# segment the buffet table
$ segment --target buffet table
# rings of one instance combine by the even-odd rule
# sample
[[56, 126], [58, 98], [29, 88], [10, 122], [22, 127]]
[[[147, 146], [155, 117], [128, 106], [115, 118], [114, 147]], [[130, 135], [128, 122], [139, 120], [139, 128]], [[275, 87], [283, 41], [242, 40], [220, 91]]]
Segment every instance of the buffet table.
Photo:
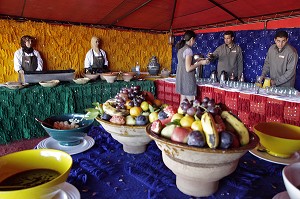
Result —
[[97, 81], [92, 81], [83, 85], [79, 85], [72, 82], [65, 83], [61, 82], [58, 86], [51, 88], [44, 88], [38, 84], [34, 84], [18, 90], [12, 90], [5, 87], [0, 87], [0, 100], [1, 104], [0, 109], [0, 144], [6, 144], [12, 141], [37, 137], [42, 137], [46, 135], [46, 133], [39, 123], [34, 120], [35, 117], [43, 119], [53, 115], [58, 115], [64, 113], [85, 113], [85, 108], [93, 107], [92, 102], [104, 102], [108, 99], [114, 97], [119, 90], [123, 87], [129, 87], [133, 85], [140, 85], [142, 89], [150, 92], [155, 93], [155, 86], [153, 82], [145, 80], [125, 82], [126, 81], [117, 81], [111, 84], [104, 81], [99, 80]]
[[[199, 83], [198, 88], [198, 92], [197, 99], [201, 101], [205, 97], [214, 98], [217, 103], [221, 103], [225, 104], [228, 109], [239, 117], [251, 131], [254, 125], [259, 122], [269, 122], [273, 121], [286, 123], [295, 125], [300, 126], [300, 96], [291, 98], [292, 97], [274, 97], [267, 94], [262, 89], [260, 93], [241, 91], [237, 89], [223, 88], [217, 86], [206, 84], [200, 85]], [[175, 81], [171, 78], [163, 80], [155, 80], [156, 90], [156, 94], [158, 98], [162, 100], [166, 103], [171, 104], [177, 107], [179, 106], [180, 99], [180, 95], [176, 93], [175, 88]]]
[[[94, 126], [90, 131], [88, 135], [94, 138], [96, 144], [90, 149], [79, 154], [72, 155], [73, 161], [71, 172], [67, 181], [78, 189], [82, 198], [103, 198], [147, 198], [151, 199], [158, 198], [189, 199], [193, 197], [184, 194], [177, 189], [175, 179], [175, 175], [163, 164], [161, 153], [154, 141], [150, 142], [145, 153], [136, 155], [125, 153], [122, 149], [122, 145], [116, 141], [100, 126]], [[214, 194], [208, 198], [271, 198], [277, 194], [285, 190], [281, 173], [284, 165], [276, 164], [266, 161], [260, 159], [247, 152], [240, 160], [236, 171], [221, 180], [219, 186], [219, 190]]]

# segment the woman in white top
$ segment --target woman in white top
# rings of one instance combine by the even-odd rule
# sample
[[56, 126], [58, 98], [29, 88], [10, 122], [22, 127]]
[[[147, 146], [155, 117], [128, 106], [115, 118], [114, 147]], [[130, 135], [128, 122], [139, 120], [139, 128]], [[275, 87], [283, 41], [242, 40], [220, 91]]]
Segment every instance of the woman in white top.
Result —
[[101, 49], [100, 50], [100, 46], [101, 40], [97, 37], [93, 36], [91, 40], [91, 46], [92, 48], [87, 52], [84, 63], [85, 72], [88, 73], [99, 73], [108, 72], [108, 62], [105, 51]]
[[19, 70], [28, 71], [42, 71], [43, 69], [43, 61], [38, 51], [33, 49], [33, 44], [34, 38], [28, 35], [26, 35], [21, 38], [21, 48], [17, 50], [14, 54], [14, 70], [17, 72], [21, 71]]

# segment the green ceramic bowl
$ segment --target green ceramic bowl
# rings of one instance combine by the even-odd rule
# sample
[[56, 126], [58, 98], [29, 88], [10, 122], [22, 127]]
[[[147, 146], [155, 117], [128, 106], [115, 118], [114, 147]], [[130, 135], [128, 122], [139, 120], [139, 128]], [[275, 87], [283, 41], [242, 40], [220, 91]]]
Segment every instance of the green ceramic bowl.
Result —
[[[43, 121], [52, 125], [52, 127], [50, 127], [44, 124], [41, 124], [42, 126], [51, 137], [59, 142], [60, 145], [65, 146], [74, 146], [80, 144], [88, 132], [92, 125], [94, 120], [90, 120], [84, 119], [84, 114], [61, 114], [63, 115], [53, 116], [47, 118]], [[76, 124], [80, 127], [69, 129], [64, 130], [60, 129], [53, 128], [54, 122], [60, 121], [64, 121], [62, 122], [68, 121], [70, 124], [72, 120], [77, 120]]]

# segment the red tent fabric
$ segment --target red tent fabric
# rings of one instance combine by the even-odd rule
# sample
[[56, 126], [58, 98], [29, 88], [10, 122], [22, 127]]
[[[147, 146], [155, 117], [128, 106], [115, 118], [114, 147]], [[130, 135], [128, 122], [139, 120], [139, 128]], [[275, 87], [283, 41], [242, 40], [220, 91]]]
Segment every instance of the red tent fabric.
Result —
[[272, 0], [88, 0], [84, 1], [80, 0], [61, 1], [45, 0], [1, 0], [0, 5], [0, 16], [3, 18], [14, 18], [20, 20], [35, 20], [48, 21], [56, 23], [69, 23], [98, 26], [108, 28], [117, 28], [139, 30], [154, 32], [168, 32], [172, 29], [173, 32], [181, 32], [186, 29], [201, 29], [246, 24], [261, 21], [268, 21], [278, 19], [296, 17], [300, 16], [300, 0], [284, 0], [286, 1]]

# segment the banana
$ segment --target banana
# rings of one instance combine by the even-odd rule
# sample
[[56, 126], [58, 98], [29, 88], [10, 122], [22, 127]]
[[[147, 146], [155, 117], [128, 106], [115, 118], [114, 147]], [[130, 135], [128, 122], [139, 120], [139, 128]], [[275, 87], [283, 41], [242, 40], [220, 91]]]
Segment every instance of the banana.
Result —
[[239, 136], [239, 140], [241, 145], [245, 145], [249, 143], [249, 134], [248, 130], [242, 122], [233, 115], [227, 111], [223, 111], [221, 114], [221, 117], [233, 127]]
[[125, 109], [123, 109], [117, 110], [114, 106], [116, 102], [115, 100], [111, 99], [109, 100], [108, 100], [104, 103], [103, 104], [103, 108], [104, 112], [108, 114], [108, 115], [115, 116], [125, 116], [129, 115], [129, 111]]
[[203, 130], [205, 134], [207, 143], [209, 147], [214, 149], [218, 147], [219, 143], [219, 136], [215, 122], [213, 116], [212, 117], [211, 113], [205, 112], [201, 117], [201, 122], [203, 129]]

